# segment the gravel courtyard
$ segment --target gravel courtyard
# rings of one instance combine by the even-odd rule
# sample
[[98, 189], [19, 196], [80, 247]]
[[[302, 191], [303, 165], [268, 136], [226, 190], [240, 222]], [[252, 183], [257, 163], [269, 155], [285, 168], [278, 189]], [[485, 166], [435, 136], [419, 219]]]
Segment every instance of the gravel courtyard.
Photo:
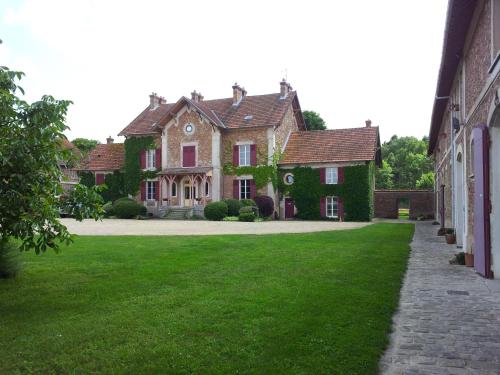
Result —
[[372, 224], [370, 223], [365, 223], [317, 221], [291, 221], [247, 222], [224, 222], [181, 220], [163, 220], [159, 219], [139, 220], [104, 219], [103, 221], [85, 220], [81, 223], [73, 219], [61, 219], [62, 223], [67, 226], [70, 232], [79, 235], [190, 235], [233, 234], [262, 234], [285, 233], [299, 233], [329, 231], [359, 228]]

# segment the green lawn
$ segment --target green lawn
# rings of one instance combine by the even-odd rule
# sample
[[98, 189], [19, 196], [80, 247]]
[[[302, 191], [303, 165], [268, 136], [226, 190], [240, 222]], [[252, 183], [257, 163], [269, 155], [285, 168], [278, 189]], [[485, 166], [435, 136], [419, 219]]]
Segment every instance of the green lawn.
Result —
[[409, 243], [414, 227], [410, 224], [376, 224], [361, 229], [319, 233], [257, 236], [152, 237], [78, 237], [75, 243], [58, 255], [48, 251], [44, 256], [24, 253], [25, 271], [17, 280], [0, 280], [0, 373], [81, 374], [97, 373], [162, 374], [376, 374], [379, 357], [384, 350], [408, 257]]
[[398, 211], [398, 218], [400, 219], [409, 220], [409, 208], [399, 208]]

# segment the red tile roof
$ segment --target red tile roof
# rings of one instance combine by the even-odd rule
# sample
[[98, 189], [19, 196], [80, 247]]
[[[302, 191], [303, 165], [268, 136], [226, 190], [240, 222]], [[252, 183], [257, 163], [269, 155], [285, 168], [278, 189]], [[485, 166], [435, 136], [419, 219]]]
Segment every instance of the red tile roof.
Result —
[[96, 146], [82, 163], [79, 170], [103, 171], [110, 170], [117, 170], [122, 168], [124, 164], [125, 154], [124, 143], [113, 143], [111, 144], [100, 144]]
[[380, 144], [378, 127], [365, 127], [359, 128], [338, 129], [319, 131], [306, 131], [294, 132], [291, 134], [284, 151], [284, 155], [280, 163], [281, 165], [290, 164], [299, 164], [356, 161], [368, 161], [375, 160], [380, 164]]
[[220, 127], [229, 129], [259, 127], [262, 126], [275, 126], [279, 125], [289, 106], [293, 103], [300, 110], [296, 92], [292, 90], [285, 99], [280, 99], [280, 93], [263, 95], [245, 96], [237, 106], [233, 106], [233, 99], [229, 98], [210, 100], [204, 100], [199, 102], [195, 102], [190, 99], [183, 97], [176, 103], [172, 104], [162, 104], [153, 111], [148, 107], [135, 119], [125, 128], [119, 134], [120, 136], [150, 134], [158, 133], [160, 129], [155, 129], [155, 125], [162, 125], [167, 122], [171, 117], [173, 112], [180, 109], [186, 102], [195, 107], [206, 115], [212, 123]]

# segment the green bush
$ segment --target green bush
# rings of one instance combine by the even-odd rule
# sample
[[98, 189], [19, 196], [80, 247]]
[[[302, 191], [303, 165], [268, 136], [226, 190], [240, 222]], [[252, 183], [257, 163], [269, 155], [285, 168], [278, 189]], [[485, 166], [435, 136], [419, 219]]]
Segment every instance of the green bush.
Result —
[[114, 215], [114, 208], [112, 202], [108, 202], [103, 205], [103, 209], [105, 213], [105, 217], [109, 217]]
[[228, 206], [225, 202], [221, 201], [217, 202], [213, 202], [209, 203], [205, 206], [204, 212], [204, 216], [209, 220], [214, 221], [220, 221], [224, 219], [228, 214]]
[[21, 268], [20, 249], [13, 243], [8, 241], [4, 241], [0, 240], [0, 278], [13, 278], [20, 272]]
[[229, 216], [225, 217], [222, 221], [232, 221], [232, 222], [240, 220], [239, 219], [239, 217], [237, 216]]
[[251, 222], [255, 221], [256, 217], [256, 215], [252, 212], [244, 212], [239, 215], [239, 221], [246, 222]]
[[132, 202], [137, 202], [133, 199], [128, 197], [122, 197], [117, 199], [112, 203], [116, 204], [116, 203], [125, 201]]
[[114, 213], [118, 218], [127, 219], [133, 218], [139, 215], [145, 215], [147, 210], [144, 206], [137, 203], [133, 201], [122, 200], [114, 204]]
[[256, 216], [258, 216], [258, 207], [256, 206], [243, 206], [239, 211], [239, 215], [248, 213], [252, 213]]
[[255, 202], [259, 210], [259, 216], [266, 217], [270, 217], [274, 212], [274, 202], [272, 198], [268, 196], [264, 195], [263, 195], [255, 197]]
[[239, 200], [233, 199], [224, 199], [226, 200], [222, 200], [227, 204], [228, 208], [228, 215], [231, 216], [238, 216], [239, 212], [239, 210], [242, 206], [241, 202]]
[[240, 201], [240, 203], [242, 207], [247, 206], [256, 206], [256, 204], [254, 200], [252, 199], [244, 199]]

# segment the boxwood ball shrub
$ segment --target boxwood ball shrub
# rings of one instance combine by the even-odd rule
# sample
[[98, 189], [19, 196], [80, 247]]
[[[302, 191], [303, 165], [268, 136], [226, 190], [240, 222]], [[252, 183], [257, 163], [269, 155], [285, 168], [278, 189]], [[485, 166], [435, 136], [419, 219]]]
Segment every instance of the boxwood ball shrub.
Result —
[[254, 200], [252, 199], [244, 199], [240, 201], [240, 203], [242, 207], [247, 206], [256, 206], [256, 204]]
[[263, 217], [270, 217], [274, 212], [274, 202], [272, 198], [268, 196], [264, 195], [262, 195], [254, 198], [254, 200], [259, 211], [259, 215]]
[[239, 215], [239, 221], [246, 222], [251, 222], [255, 221], [256, 217], [256, 215], [252, 212], [244, 212]]
[[144, 206], [137, 203], [133, 201], [122, 200], [114, 204], [114, 213], [118, 218], [127, 219], [133, 218], [139, 215], [143, 215], [146, 213], [146, 209]]
[[207, 204], [204, 209], [204, 215], [208, 220], [215, 221], [219, 221], [223, 220], [227, 215], [228, 217], [228, 206], [225, 201], [220, 201], [218, 202], [212, 202]]
[[256, 206], [243, 206], [239, 211], [239, 215], [248, 213], [252, 213], [256, 216], [258, 216], [258, 207]]
[[228, 208], [228, 215], [231, 216], [238, 216], [239, 214], [239, 210], [242, 206], [239, 200], [233, 199], [224, 199], [226, 200], [222, 200], [227, 204]]

